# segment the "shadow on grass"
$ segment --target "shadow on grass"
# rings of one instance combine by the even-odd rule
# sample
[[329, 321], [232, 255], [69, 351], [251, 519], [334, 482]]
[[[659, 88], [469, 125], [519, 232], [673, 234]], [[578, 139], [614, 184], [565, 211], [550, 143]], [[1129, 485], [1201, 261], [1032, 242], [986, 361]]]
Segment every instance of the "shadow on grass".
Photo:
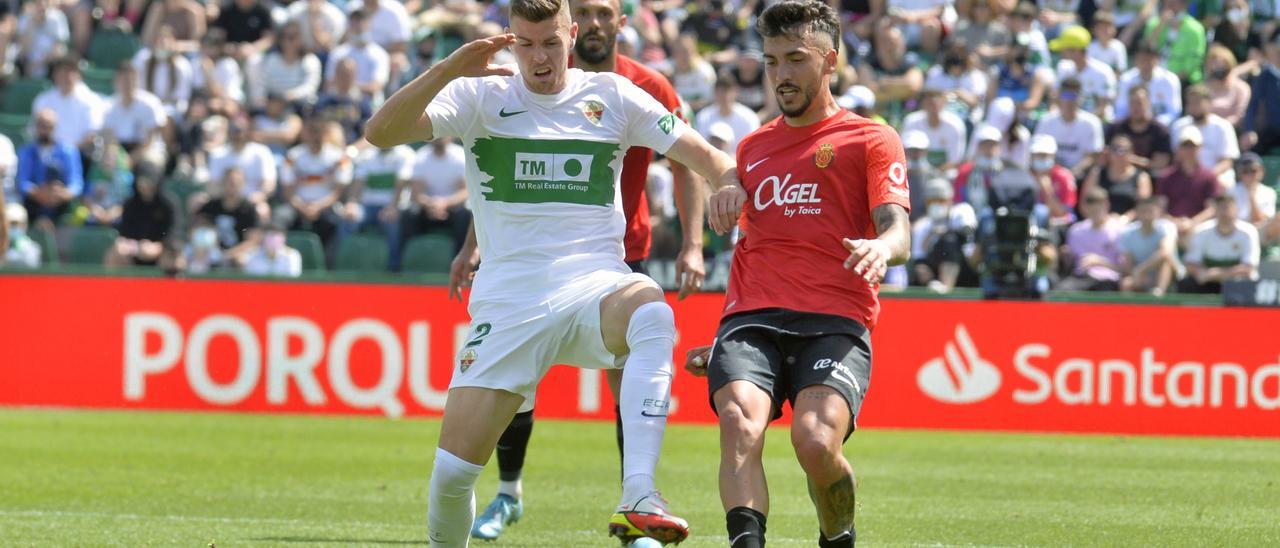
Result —
[[299, 543], [349, 544], [370, 545], [425, 545], [429, 543], [426, 539], [418, 540], [398, 540], [363, 538], [341, 538], [294, 536], [275, 536], [249, 539], [253, 541], [268, 542]]

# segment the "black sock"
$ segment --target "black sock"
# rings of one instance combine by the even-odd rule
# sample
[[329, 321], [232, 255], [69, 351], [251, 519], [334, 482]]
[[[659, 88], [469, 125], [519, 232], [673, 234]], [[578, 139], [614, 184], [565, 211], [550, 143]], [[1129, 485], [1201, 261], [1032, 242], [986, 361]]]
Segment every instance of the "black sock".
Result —
[[620, 410], [620, 405], [615, 405], [615, 419], [616, 437], [617, 445], [620, 457], [620, 477], [625, 480], [625, 470], [622, 466], [622, 463], [624, 454], [624, 433]]
[[730, 541], [730, 548], [761, 548], [765, 547], [766, 516], [755, 509], [743, 506], [739, 506], [729, 510], [726, 515], [727, 529]]
[[855, 546], [856, 536], [856, 532], [852, 529], [830, 540], [820, 531], [818, 544], [820, 548], [852, 548]]
[[499, 439], [497, 446], [497, 456], [500, 479], [504, 481], [512, 481], [520, 479], [533, 426], [533, 410], [522, 413], [517, 413]]

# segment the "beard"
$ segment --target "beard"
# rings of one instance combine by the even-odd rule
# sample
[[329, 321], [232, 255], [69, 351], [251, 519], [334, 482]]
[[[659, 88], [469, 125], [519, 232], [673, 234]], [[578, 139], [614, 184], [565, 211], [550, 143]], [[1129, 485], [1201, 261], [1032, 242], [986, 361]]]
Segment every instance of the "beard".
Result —
[[[574, 51], [577, 58], [588, 64], [598, 64], [603, 62], [608, 59], [613, 55], [616, 42], [616, 37], [607, 36], [599, 30], [595, 30], [584, 35], [580, 35], [575, 42]], [[597, 37], [601, 38], [601, 44], [597, 49], [587, 45], [587, 37]]]
[[775, 98], [778, 103], [780, 111], [787, 117], [796, 117], [800, 116], [809, 109], [816, 95], [812, 90], [799, 88], [800, 87], [791, 85], [787, 87], [795, 87], [803, 97], [803, 101], [798, 107], [790, 108], [784, 106], [782, 96], [775, 87]]

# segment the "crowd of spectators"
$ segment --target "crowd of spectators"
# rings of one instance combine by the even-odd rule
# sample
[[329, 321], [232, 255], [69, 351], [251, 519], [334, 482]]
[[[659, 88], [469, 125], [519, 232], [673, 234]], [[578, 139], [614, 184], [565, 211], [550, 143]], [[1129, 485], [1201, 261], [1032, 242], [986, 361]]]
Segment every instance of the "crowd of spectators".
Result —
[[[1265, 170], [1280, 153], [1280, 7], [1268, 0], [839, 0], [844, 33], [832, 91], [842, 107], [899, 128], [907, 154], [915, 238], [913, 263], [892, 273], [889, 284], [926, 286], [940, 292], [980, 283], [983, 227], [997, 208], [1026, 208], [1052, 240], [1040, 248], [1039, 272], [1061, 289], [1147, 291], [1216, 291], [1226, 279], [1256, 276], [1259, 264], [1280, 243], [1275, 194]], [[295, 276], [303, 269], [288, 242], [299, 231], [317, 236], [332, 267], [343, 241], [357, 234], [385, 235], [389, 270], [400, 270], [406, 243], [419, 234], [441, 234], [458, 246], [469, 222], [460, 145], [445, 141], [377, 150], [361, 138], [362, 125], [387, 96], [468, 39], [498, 33], [507, 22], [507, 0], [230, 0], [0, 0], [0, 79], [7, 83], [46, 78], [51, 85], [34, 100], [21, 147], [0, 133], [0, 177], [4, 182], [10, 263], [39, 264], [27, 233], [76, 225], [114, 226], [120, 236], [102, 259], [107, 266], [154, 265], [200, 272], [222, 269]], [[628, 21], [617, 42], [619, 51], [667, 74], [684, 103], [686, 119], [718, 146], [731, 151], [746, 134], [778, 115], [753, 22], [770, 0], [622, 0]], [[675, 251], [661, 242], [676, 222], [669, 169], [658, 160], [649, 176], [655, 231], [654, 260]], [[91, 66], [85, 59], [101, 33], [134, 34], [139, 47], [114, 67]], [[112, 82], [90, 89], [84, 71], [112, 70]], [[729, 242], [708, 235], [708, 255], [730, 253]]]

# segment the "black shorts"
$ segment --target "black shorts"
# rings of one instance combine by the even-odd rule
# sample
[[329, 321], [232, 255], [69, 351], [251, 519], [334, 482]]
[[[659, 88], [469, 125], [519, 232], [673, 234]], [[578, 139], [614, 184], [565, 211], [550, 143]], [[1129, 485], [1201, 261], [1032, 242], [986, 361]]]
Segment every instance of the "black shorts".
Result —
[[856, 425], [857, 416], [869, 385], [871, 369], [871, 344], [868, 330], [859, 323], [844, 317], [779, 309], [768, 309], [740, 313], [722, 320], [708, 360], [708, 381], [711, 406], [715, 411], [714, 393], [729, 382], [741, 380], [751, 382], [772, 396], [774, 420], [780, 417], [782, 401], [790, 401], [793, 407], [800, 391], [806, 387], [821, 385], [832, 387], [846, 399], [852, 418], [850, 433]]

